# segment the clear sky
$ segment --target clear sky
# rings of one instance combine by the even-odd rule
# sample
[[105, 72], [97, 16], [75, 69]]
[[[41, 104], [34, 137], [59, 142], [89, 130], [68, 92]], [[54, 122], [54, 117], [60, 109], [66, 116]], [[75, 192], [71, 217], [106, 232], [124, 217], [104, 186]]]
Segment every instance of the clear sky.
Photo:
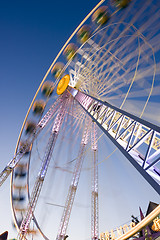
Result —
[[[1, 86], [0, 91], [0, 147], [1, 157], [0, 172], [13, 156], [19, 132], [29, 105], [42, 79], [53, 60], [67, 39], [83, 19], [98, 2], [97, 0], [87, 1], [83, 0], [79, 1], [67, 0], [69, 1], [53, 1], [48, 0], [44, 1], [31, 0], [25, 1], [1, 1], [0, 6], [0, 82]], [[109, 161], [103, 163], [100, 175], [100, 183], [103, 187], [100, 190], [102, 195], [100, 204], [100, 211], [104, 214], [100, 221], [100, 231], [108, 230], [128, 221], [132, 214], [139, 215], [138, 208], [140, 205], [145, 212], [150, 201], [159, 203], [159, 196], [130, 165], [119, 153], [115, 153], [113, 163], [110, 158]], [[10, 238], [16, 237], [16, 233], [12, 227], [12, 217], [10, 207], [10, 180], [8, 179], [0, 189], [0, 233], [8, 229]], [[104, 138], [99, 148], [103, 150], [103, 144], [108, 147], [109, 153], [115, 147], [110, 144], [108, 144]], [[78, 194], [79, 198], [78, 203], [83, 201], [83, 196]], [[78, 217], [79, 232], [82, 223]], [[105, 160], [105, 152], [101, 158]], [[158, 100], [155, 105], [159, 107]], [[108, 183], [112, 181], [112, 187]], [[116, 178], [114, 177], [113, 172], [115, 172]], [[72, 220], [73, 228], [75, 223]], [[81, 234], [78, 240], [82, 238]], [[105, 165], [109, 164], [109, 168]], [[86, 232], [84, 231], [84, 237]]]

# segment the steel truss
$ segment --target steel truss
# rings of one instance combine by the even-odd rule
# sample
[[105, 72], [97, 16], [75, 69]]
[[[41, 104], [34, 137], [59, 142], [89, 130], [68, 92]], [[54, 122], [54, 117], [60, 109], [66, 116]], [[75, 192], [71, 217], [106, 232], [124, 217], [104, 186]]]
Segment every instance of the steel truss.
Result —
[[26, 214], [21, 224], [18, 238], [19, 240], [26, 239], [25, 236], [27, 235], [29, 227], [29, 225], [32, 219], [36, 206], [42, 187], [48, 168], [52, 155], [54, 148], [58, 135], [60, 128], [63, 122], [64, 117], [66, 112], [66, 107], [67, 103], [66, 98], [68, 98], [68, 93], [67, 93], [62, 96], [62, 101], [60, 105], [59, 110], [53, 125], [51, 133], [45, 152], [43, 162], [35, 182], [31, 195], [27, 209]]
[[2, 171], [0, 174], [0, 186], [1, 186], [12, 172], [19, 162], [23, 157], [26, 153], [28, 151], [30, 151], [30, 148], [33, 143], [35, 139], [39, 134], [52, 118], [55, 112], [56, 112], [60, 105], [63, 100], [63, 97], [59, 98], [58, 98], [56, 102], [55, 102], [44, 116], [39, 122], [36, 127], [34, 135], [28, 138], [25, 142], [23, 146], [19, 148], [16, 154], [10, 161], [7, 165]]
[[158, 166], [160, 159], [160, 127], [153, 124], [135, 116], [112, 105], [90, 96], [75, 89], [68, 86], [68, 90], [72, 95], [75, 99], [83, 108], [102, 130], [125, 156], [130, 162], [140, 173], [156, 191], [160, 195], [160, 169]]
[[97, 150], [98, 148], [96, 126], [94, 122], [92, 125], [91, 137], [92, 141], [92, 151], [93, 156], [92, 163], [92, 177], [91, 202], [91, 240], [98, 240], [99, 238], [99, 217], [98, 200], [98, 165]]
[[67, 236], [66, 233], [68, 225], [71, 212], [75, 197], [78, 185], [81, 172], [83, 163], [84, 162], [85, 152], [86, 146], [88, 142], [88, 137], [89, 133], [88, 124], [83, 134], [83, 136], [81, 142], [80, 148], [77, 160], [75, 166], [71, 183], [71, 185], [70, 185], [67, 197], [65, 204], [64, 210], [62, 216], [58, 233], [56, 240], [65, 240]]
[[11, 173], [21, 159], [24, 155], [25, 153], [25, 149], [23, 152], [19, 151], [18, 152], [16, 156], [12, 159], [11, 160], [3, 170], [0, 174], [0, 186], [2, 185]]

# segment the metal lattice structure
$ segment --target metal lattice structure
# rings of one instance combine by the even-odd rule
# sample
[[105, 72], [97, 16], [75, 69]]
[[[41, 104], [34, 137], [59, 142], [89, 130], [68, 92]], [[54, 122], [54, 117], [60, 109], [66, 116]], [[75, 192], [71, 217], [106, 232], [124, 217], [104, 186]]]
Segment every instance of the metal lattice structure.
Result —
[[[113, 106], [106, 102], [101, 101], [93, 97], [87, 95], [79, 91], [73, 89], [69, 89], [75, 98], [88, 113], [91, 117], [103, 131], [127, 158], [133, 165], [143, 176], [160, 195], [160, 185], [159, 187], [160, 179], [160, 170], [156, 165], [160, 160], [159, 154], [160, 154], [159, 144], [160, 142], [160, 129], [159, 127], [128, 113]], [[143, 145], [147, 143], [147, 147], [144, 153]]]
[[[91, 172], [92, 177], [91, 190], [91, 240], [99, 240], [99, 219], [98, 164], [98, 126], [129, 161], [147, 181], [158, 194], [160, 194], [160, 127], [148, 121], [144, 120], [147, 115], [148, 107], [151, 97], [156, 101], [159, 96], [159, 70], [160, 62], [157, 57], [160, 53], [159, 39], [160, 33], [160, 6], [157, 0], [140, 1], [136, 0], [129, 1], [117, 0], [107, 2], [108, 6], [98, 7], [105, 1], [101, 0], [79, 25], [64, 45], [46, 73], [35, 95], [27, 113], [18, 139], [14, 157], [0, 174], [0, 187], [11, 173], [11, 203], [15, 225], [19, 233], [19, 239], [31, 239], [34, 231], [30, 225], [34, 222], [35, 232], [40, 232], [36, 239], [40, 240], [40, 233], [42, 238], [47, 240], [51, 238], [52, 234], [48, 237], [43, 231], [43, 222], [51, 213], [46, 206], [46, 200], [53, 194], [52, 183], [56, 170], [62, 171], [58, 185], [65, 172], [72, 175], [72, 180], [68, 193], [64, 189], [66, 200], [65, 205], [53, 202], [53, 206], [64, 207], [56, 240], [64, 240], [68, 237], [67, 232], [72, 209], [77, 191], [80, 175], [83, 170], [84, 161], [88, 139], [90, 127], [92, 124], [91, 137], [91, 143], [92, 161], [91, 166], [86, 170]], [[73, 157], [71, 153], [73, 149], [78, 156], [73, 167], [74, 160], [67, 161], [66, 152], [68, 146], [69, 157]], [[57, 61], [63, 52], [67, 60], [66, 64]], [[37, 207], [40, 214], [44, 209], [47, 217], [37, 217]], [[62, 94], [58, 99], [53, 90], [57, 86], [57, 94]], [[79, 41], [70, 44], [71, 39], [75, 41], [75, 33]], [[27, 122], [30, 117], [35, 119], [32, 123]], [[81, 145], [78, 153], [76, 144]], [[61, 92], [64, 83], [66, 90]], [[48, 82], [47, 77], [55, 79]], [[56, 153], [56, 162], [52, 152]], [[53, 193], [54, 201], [58, 199]], [[49, 170], [52, 180], [48, 176]], [[60, 156], [63, 161], [57, 160]], [[67, 85], [64, 79], [68, 79]], [[41, 99], [41, 91], [44, 99]], [[26, 192], [23, 198], [22, 192]], [[48, 187], [48, 191], [43, 190]], [[22, 181], [23, 176], [27, 175]]]
[[93, 123], [92, 126], [91, 139], [92, 137], [92, 154], [93, 158], [92, 167], [92, 181], [91, 198], [91, 239], [94, 240], [98, 240], [99, 236], [99, 214], [98, 207], [99, 209], [98, 198], [98, 159], [97, 155], [98, 145], [97, 133], [95, 123]]
[[20, 229], [19, 235], [19, 239], [23, 239], [26, 235], [28, 231], [29, 227], [29, 225], [33, 216], [34, 211], [36, 207], [37, 202], [39, 197], [45, 176], [47, 172], [48, 167], [52, 156], [53, 151], [57, 138], [58, 134], [64, 118], [66, 110], [67, 101], [66, 100], [66, 96], [69, 94], [67, 93], [62, 96], [62, 102], [59, 108], [59, 111], [56, 118], [54, 123], [53, 126], [49, 140], [47, 145], [46, 150], [42, 164], [41, 168], [38, 175], [34, 185], [27, 210], [27, 212], [21, 224]]
[[89, 127], [87, 127], [84, 132], [82, 139], [78, 156], [76, 162], [75, 168], [74, 170], [71, 184], [69, 188], [68, 194], [65, 205], [61, 220], [59, 229], [58, 234], [56, 239], [59, 240], [64, 240], [66, 236], [66, 233], [69, 222], [71, 212], [75, 197], [79, 181], [80, 175], [82, 169], [83, 161], [84, 161], [86, 145], [87, 145], [88, 141], [89, 130], [87, 128]]

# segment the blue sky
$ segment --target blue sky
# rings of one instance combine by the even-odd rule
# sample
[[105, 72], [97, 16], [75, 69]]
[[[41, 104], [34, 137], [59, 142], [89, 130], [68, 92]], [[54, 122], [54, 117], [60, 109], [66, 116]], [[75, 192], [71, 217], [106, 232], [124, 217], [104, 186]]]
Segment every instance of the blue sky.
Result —
[[[71, 0], [65, 1], [12, 1], [10, 0], [1, 2], [0, 11], [0, 30], [1, 34], [0, 41], [0, 81], [1, 85], [0, 92], [0, 108], [1, 112], [0, 125], [0, 145], [1, 159], [0, 170], [2, 170], [14, 154], [14, 150], [21, 126], [30, 103], [42, 79], [53, 60], [67, 39], [78, 25], [89, 12], [98, 2], [97, 0], [87, 1], [75, 1]], [[128, 221], [131, 214], [138, 215], [138, 207], [141, 206], [145, 212], [148, 205], [149, 200], [154, 201], [158, 203], [159, 197], [143, 179], [136, 173], [119, 153], [115, 153], [114, 162], [109, 160], [110, 169], [115, 169], [116, 176], [120, 174], [120, 181], [123, 186], [124, 183], [124, 192], [120, 194], [119, 202], [116, 201], [117, 190], [118, 186], [118, 178], [114, 178], [111, 172], [105, 169], [107, 163], [105, 162], [102, 168], [102, 172], [101, 176], [108, 174], [107, 179], [113, 182], [115, 187], [111, 188], [110, 184], [103, 182], [103, 197], [101, 201], [101, 209], [105, 212], [110, 211], [109, 219], [113, 213], [112, 223], [115, 221], [115, 226]], [[12, 228], [11, 221], [10, 199], [9, 188], [10, 180], [8, 179], [0, 189], [0, 232], [7, 230], [9, 231], [9, 237], [16, 237], [16, 233]], [[101, 231], [104, 231], [113, 227], [109, 220], [108, 223], [105, 215], [103, 217]], [[121, 208], [123, 205], [123, 195], [129, 210]], [[114, 206], [111, 211], [108, 207], [112, 201]], [[111, 143], [108, 148], [114, 149]], [[116, 221], [117, 211], [119, 216]], [[115, 168], [115, 162], [117, 162], [117, 167]], [[126, 180], [129, 183], [125, 186]], [[103, 181], [102, 177], [99, 182]], [[120, 161], [116, 160], [120, 157]], [[124, 216], [122, 216], [124, 210]]]

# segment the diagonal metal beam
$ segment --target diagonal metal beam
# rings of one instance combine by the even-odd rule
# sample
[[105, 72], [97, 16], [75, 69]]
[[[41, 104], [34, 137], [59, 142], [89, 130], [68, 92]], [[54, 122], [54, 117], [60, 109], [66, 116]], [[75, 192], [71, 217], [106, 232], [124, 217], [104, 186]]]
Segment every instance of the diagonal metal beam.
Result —
[[[117, 108], [108, 103], [83, 93], [75, 89], [69, 87], [68, 90], [72, 95], [75, 99], [92, 119], [99, 127], [108, 137], [123, 154], [129, 161], [139, 172], [155, 190], [160, 195], [160, 169], [156, 166], [157, 161], [153, 158], [152, 161], [148, 161], [151, 149], [153, 149], [152, 153], [158, 151], [158, 156], [160, 156], [159, 149], [155, 148], [154, 138], [155, 140], [160, 142], [159, 136], [160, 132], [160, 127], [153, 124], [137, 117], [127, 112]], [[101, 106], [101, 112], [98, 112], [98, 118], [96, 115], [97, 108], [93, 109], [92, 107], [94, 104]], [[121, 114], [123, 121], [117, 121], [116, 116], [118, 119]], [[109, 112], [112, 113], [115, 111], [114, 115], [115, 119], [110, 116]], [[148, 146], [144, 154], [144, 144], [147, 144]], [[117, 122], [117, 127], [115, 130], [115, 126], [114, 122]], [[148, 170], [144, 169], [145, 162]], [[123, 137], [126, 133], [128, 136]], [[111, 121], [109, 126], [108, 121]], [[103, 117], [102, 116], [103, 113], [105, 113]], [[141, 129], [139, 133], [139, 128]]]

